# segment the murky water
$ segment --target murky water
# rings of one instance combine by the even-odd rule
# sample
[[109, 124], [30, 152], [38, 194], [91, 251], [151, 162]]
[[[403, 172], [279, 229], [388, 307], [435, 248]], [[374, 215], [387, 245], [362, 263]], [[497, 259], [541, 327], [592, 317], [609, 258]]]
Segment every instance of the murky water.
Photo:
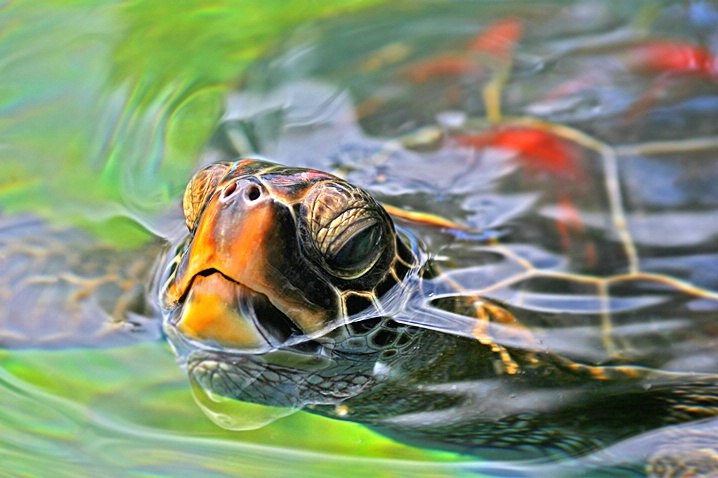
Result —
[[[58, 224], [72, 224], [130, 250], [148, 242], [152, 234], [171, 238], [182, 225], [177, 203], [188, 177], [203, 162], [256, 151], [279, 162], [331, 171], [369, 189], [389, 204], [439, 215], [473, 229], [448, 235], [426, 228], [425, 241], [447, 259], [444, 266], [468, 288], [511, 303], [550, 347], [576, 359], [602, 362], [614, 353], [589, 326], [610, 311], [626, 342], [643, 316], [630, 311], [666, 302], [657, 293], [667, 284], [641, 274], [668, 274], [697, 288], [670, 296], [670, 309], [652, 314], [666, 320], [677, 310], [707, 320], [715, 315], [715, 264], [718, 128], [718, 63], [710, 56], [718, 50], [718, 7], [712, 2], [478, 2], [377, 5], [369, 2], [336, 2], [332, 8], [314, 4], [219, 2], [177, 8], [158, 0], [131, 4], [18, 2], [2, 4], [0, 103], [0, 208], [9, 213], [33, 213]], [[112, 340], [68, 347], [82, 331], [60, 333], [40, 345], [23, 343], [24, 335], [50, 336], [51, 327], [5, 327], [0, 358], [0, 471], [10, 476], [61, 475], [275, 476], [291, 468], [296, 476], [598, 475], [640, 474], [646, 450], [664, 438], [658, 433], [637, 436], [588, 459], [560, 464], [505, 463], [402, 445], [360, 426], [296, 412], [253, 431], [227, 431], [216, 426], [193, 400], [189, 383], [165, 341], [152, 337], [152, 321], [141, 326], [147, 338], [119, 346]], [[524, 117], [572, 127], [572, 132], [549, 130], [573, 139], [588, 161], [574, 164], [561, 145], [542, 145], [560, 152], [518, 166], [508, 158], [477, 160], [474, 153], [443, 147], [447, 130], [466, 146], [503, 143], [469, 134], [490, 120]], [[681, 333], [673, 348], [663, 332], [656, 346], [637, 345], [639, 352], [654, 358], [657, 346], [667, 348], [662, 360], [681, 370], [715, 371], [715, 361], [692, 335], [677, 326]], [[533, 222], [510, 240], [517, 248], [501, 254], [517, 262], [483, 270], [499, 261], [473, 247], [492, 233], [501, 238], [528, 209]], [[587, 280], [579, 288], [573, 278], [542, 276], [538, 269], [555, 266], [594, 278], [628, 273], [633, 283]], [[581, 330], [580, 341], [558, 334], [543, 322], [565, 313], [587, 318], [567, 331]], [[582, 221], [557, 230], [552, 220], [580, 209]], [[617, 165], [602, 145], [614, 145], [620, 160]], [[596, 290], [613, 287], [609, 306]], [[555, 194], [537, 204], [536, 190]], [[507, 34], [481, 37], [498, 25]], [[255, 416], [232, 427], [264, 421]], [[2, 316], [0, 325], [18, 319]]]

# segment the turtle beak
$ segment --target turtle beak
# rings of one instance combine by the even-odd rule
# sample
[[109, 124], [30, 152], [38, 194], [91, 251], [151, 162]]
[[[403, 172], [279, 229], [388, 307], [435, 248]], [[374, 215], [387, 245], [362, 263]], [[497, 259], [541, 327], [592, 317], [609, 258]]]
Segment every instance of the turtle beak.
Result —
[[222, 186], [208, 205], [197, 225], [192, 243], [178, 267], [174, 280], [167, 286], [164, 296], [165, 308], [177, 309], [175, 323], [176, 329], [189, 339], [212, 343], [225, 348], [252, 350], [265, 348], [270, 343], [262, 332], [254, 314], [248, 314], [246, 304], [250, 296], [256, 293], [257, 282], [263, 275], [256, 267], [264, 262], [267, 235], [271, 232], [274, 217], [272, 203], [266, 196], [261, 184], [249, 179], [240, 179]]

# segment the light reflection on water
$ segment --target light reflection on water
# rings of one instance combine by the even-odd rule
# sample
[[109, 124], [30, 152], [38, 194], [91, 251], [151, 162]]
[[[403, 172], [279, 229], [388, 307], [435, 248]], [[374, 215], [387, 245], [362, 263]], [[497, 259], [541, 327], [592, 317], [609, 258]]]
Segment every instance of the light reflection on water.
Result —
[[[169, 10], [159, 2], [147, 1], [128, 7], [100, 5], [52, 6], [29, 2], [8, 4], [3, 11], [8, 28], [0, 41], [4, 66], [0, 89], [0, 139], [3, 169], [0, 173], [0, 205], [7, 210], [26, 210], [87, 225], [118, 215], [128, 216], [159, 235], [170, 235], [175, 226], [168, 214], [198, 160], [200, 150], [222, 112], [222, 102], [234, 79], [264, 48], [284, 59], [279, 64], [255, 65], [244, 86], [257, 93], [243, 96], [225, 119], [228, 130], [249, 117], [255, 129], [251, 135], [234, 136], [239, 151], [258, 150], [283, 162], [343, 172], [358, 183], [372, 183], [375, 164], [360, 162], [384, 144], [384, 138], [406, 134], [433, 120], [433, 113], [455, 109], [453, 85], [422, 89], [421, 115], [400, 117], [414, 99], [407, 96], [393, 67], [447, 48], [456, 49], [481, 26], [504, 14], [499, 7], [467, 3], [454, 12], [391, 9], [390, 14], [356, 13], [319, 26], [304, 25], [277, 45], [271, 42], [302, 22], [282, 18], [292, 10], [252, 10], [267, 27], [242, 32], [242, 6]], [[0, 353], [0, 471], [41, 476], [56, 472], [60, 462], [67, 477], [123, 470], [127, 475], [216, 476], [276, 476], [290, 468], [302, 476], [371, 475], [401, 476], [474, 475], [480, 472], [525, 476], [581, 472], [584, 463], [565, 468], [478, 463], [471, 458], [410, 448], [381, 438], [359, 426], [330, 421], [299, 413], [249, 433], [227, 432], [214, 426], [192, 401], [188, 383], [165, 344], [149, 343], [118, 349], [51, 351], [9, 351]], [[551, 65], [552, 55], [579, 50], [588, 37], [630, 39], [630, 23], [641, 20], [641, 8], [620, 6], [610, 10], [585, 1], [552, 20], [544, 8], [518, 2], [509, 10], [516, 16], [518, 7], [550, 41], [517, 59], [515, 69], [520, 79], [546, 68], [547, 81], [538, 90], [583, 68], [599, 71], [605, 64], [588, 55], [574, 63]], [[611, 116], [625, 111], [646, 82], [619, 86], [600, 84], [572, 101], [535, 102], [528, 111], [558, 121], [572, 120], [598, 136], [630, 144], [643, 135], [659, 140], [671, 133], [654, 126], [675, 118], [673, 107], [658, 108], [651, 120], [631, 130], [610, 129]], [[275, 118], [287, 99], [267, 90], [308, 75], [333, 83], [331, 100], [299, 96], [294, 84], [296, 118]], [[375, 190], [389, 198], [437, 187], [436, 181], [426, 181], [427, 170], [413, 169], [404, 182], [374, 183]], [[694, 2], [690, 11], [707, 45], [716, 48], [714, 24], [704, 19], [716, 14], [707, 2]], [[471, 115], [484, 114], [478, 86], [470, 81], [459, 92], [464, 110]], [[675, 107], [695, 122], [681, 128], [698, 127], [715, 111], [689, 99]], [[614, 460], [630, 462], [641, 458], [641, 444], [613, 451]], [[519, 81], [506, 100], [507, 112], [521, 108], [510, 99], [520, 97], [528, 87]], [[144, 240], [120, 227], [104, 234], [119, 240]], [[361, 128], [353, 122], [354, 108], [346, 106], [350, 102], [369, 111]], [[500, 212], [523, 208], [526, 198], [515, 197], [501, 204]], [[502, 221], [491, 212], [474, 219], [481, 226]], [[459, 176], [450, 183], [458, 193], [478, 186], [461, 183]], [[501, 164], [485, 174], [487, 181], [507, 173]], [[385, 175], [408, 169], [400, 161], [386, 166]], [[371, 99], [384, 99], [389, 107], [371, 111]], [[640, 190], [654, 201], [671, 201], [670, 197]], [[324, 35], [337, 41], [331, 45], [311, 43]], [[626, 167], [641, 168], [640, 157]], [[362, 24], [370, 26], [371, 35], [362, 34]], [[339, 143], [354, 144], [354, 148], [336, 148]], [[329, 125], [330, 135], [316, 125]], [[320, 12], [304, 11], [308, 19]]]

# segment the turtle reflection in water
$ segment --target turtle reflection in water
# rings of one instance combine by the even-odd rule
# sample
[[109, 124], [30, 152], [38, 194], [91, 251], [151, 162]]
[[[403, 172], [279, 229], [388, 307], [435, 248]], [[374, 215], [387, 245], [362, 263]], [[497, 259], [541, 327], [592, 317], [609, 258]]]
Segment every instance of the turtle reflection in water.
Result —
[[[493, 286], [524, 283], [526, 290], [538, 286], [529, 282], [560, 282], [567, 304], [572, 297], [583, 305], [568, 313], [530, 311], [531, 302], [503, 303], [466, 288], [459, 275], [444, 273], [409, 227], [395, 227], [387, 211], [364, 191], [330, 174], [248, 159], [211, 165], [196, 174], [185, 192], [184, 209], [190, 236], [178, 248], [161, 291], [167, 335], [194, 381], [215, 394], [263, 404], [307, 409], [318, 414], [359, 422], [409, 442], [508, 459], [584, 454], [638, 433], [671, 424], [707, 419], [718, 414], [718, 374], [678, 370], [682, 354], [706, 354], [713, 349], [715, 328], [712, 321], [717, 294], [672, 277], [635, 270], [605, 278], [535, 267], [519, 246], [482, 245], [496, 272]], [[686, 429], [669, 450], [658, 450], [650, 465], [655, 473], [690, 470], [699, 465], [718, 470], [715, 448], [706, 448], [704, 435]], [[502, 260], [521, 266], [509, 272], [498, 267]], [[583, 357], [603, 355], [601, 359], [579, 360], [584, 346]], [[665, 318], [657, 305], [671, 307]], [[654, 346], [671, 340], [681, 346]], [[599, 313], [588, 310], [597, 302]]]

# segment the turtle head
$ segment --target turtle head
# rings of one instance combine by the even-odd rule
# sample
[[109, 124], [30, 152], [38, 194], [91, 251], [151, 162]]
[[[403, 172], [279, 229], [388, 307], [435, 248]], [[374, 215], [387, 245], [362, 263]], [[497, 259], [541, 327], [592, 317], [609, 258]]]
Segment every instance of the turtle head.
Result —
[[245, 159], [236, 162], [212, 164], [196, 174], [186, 189], [183, 205], [189, 237], [172, 262], [161, 294], [166, 313], [165, 326], [184, 340], [205, 350], [251, 354], [265, 353], [302, 338], [312, 339], [360, 317], [376, 317], [383, 312], [382, 297], [390, 290], [398, 288], [411, 265], [412, 257], [397, 235], [391, 219], [382, 206], [363, 190], [329, 174], [313, 170], [285, 167], [262, 161]]

